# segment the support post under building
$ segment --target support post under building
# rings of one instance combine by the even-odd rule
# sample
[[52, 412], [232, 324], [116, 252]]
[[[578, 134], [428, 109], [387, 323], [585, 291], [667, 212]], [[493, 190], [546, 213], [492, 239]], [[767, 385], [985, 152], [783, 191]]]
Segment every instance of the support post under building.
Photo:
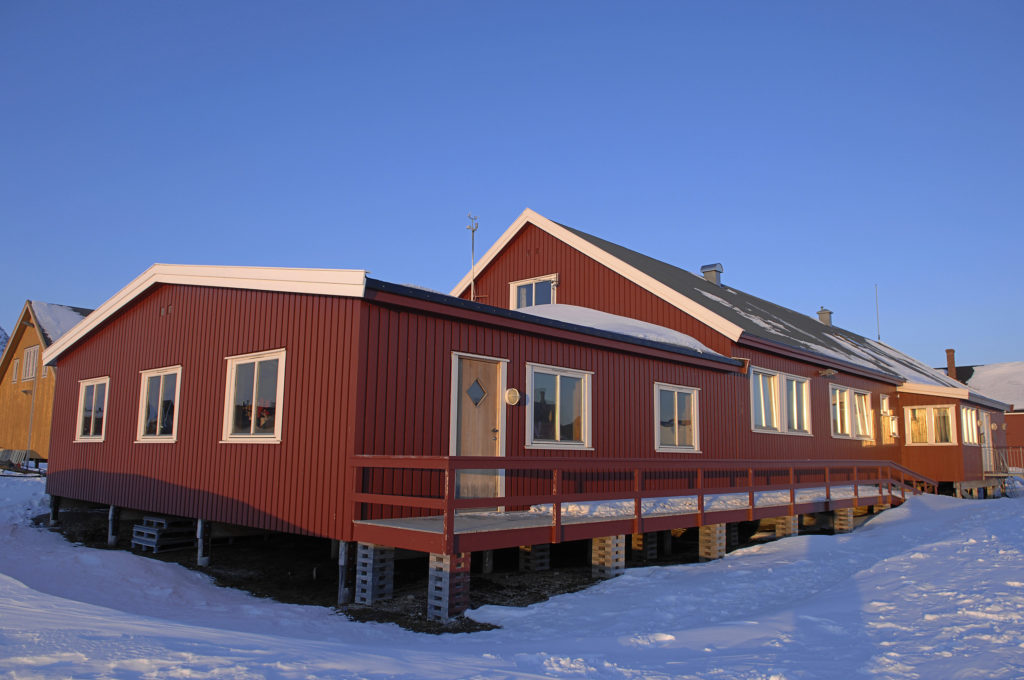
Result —
[[108, 528], [107, 543], [108, 547], [114, 547], [117, 545], [118, 537], [118, 531], [120, 520], [120, 509], [114, 505], [110, 505], [108, 512]]
[[854, 523], [853, 508], [841, 508], [833, 511], [833, 527], [834, 533], [847, 533], [853, 531], [854, 527]]
[[625, 570], [625, 536], [621, 535], [593, 538], [592, 541], [591, 559], [592, 567], [592, 575], [596, 578], [610, 578], [621, 575]]
[[427, 618], [433, 620], [446, 620], [462, 613], [469, 607], [470, 573], [471, 553], [459, 553], [454, 555], [430, 554], [428, 587]]
[[726, 553], [726, 535], [725, 524], [711, 524], [707, 525], [702, 525], [699, 529], [699, 557], [700, 561], [709, 561], [722, 558]]
[[657, 560], [657, 555], [658, 545], [657, 541], [658, 533], [637, 533], [631, 535], [631, 541], [632, 559], [646, 563]]
[[355, 601], [359, 604], [368, 605], [391, 598], [393, 591], [394, 569], [394, 548], [385, 546], [359, 542], [357, 552], [356, 571]]
[[523, 546], [519, 546], [519, 569], [523, 571], [547, 571], [550, 567], [550, 558], [551, 548], [550, 544], [535, 544], [537, 545]]
[[795, 515], [778, 517], [775, 520], [775, 534], [777, 538], [781, 538], [785, 537], [798, 535], [799, 527], [799, 517]]
[[353, 603], [355, 591], [356, 561], [356, 544], [348, 541], [338, 541], [338, 549], [337, 554], [339, 583], [337, 600], [339, 605], [345, 605]]

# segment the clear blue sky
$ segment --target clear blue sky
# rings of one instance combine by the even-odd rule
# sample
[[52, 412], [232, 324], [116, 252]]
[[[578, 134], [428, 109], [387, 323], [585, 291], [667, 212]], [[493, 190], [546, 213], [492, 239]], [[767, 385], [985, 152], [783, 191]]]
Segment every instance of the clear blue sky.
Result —
[[448, 291], [469, 268], [468, 211], [480, 216], [477, 252], [483, 252], [525, 208], [691, 270], [721, 260], [725, 283], [812, 315], [822, 304], [834, 311], [837, 325], [875, 336], [875, 284], [879, 285], [882, 339], [931, 364], [943, 365], [945, 347], [956, 347], [961, 364], [1024, 360], [1024, 318], [1019, 305], [1024, 233], [1024, 2], [509, 2], [0, 2], [0, 226], [3, 238], [0, 325], [10, 330], [25, 298], [96, 307], [154, 262], [365, 268], [378, 278]]

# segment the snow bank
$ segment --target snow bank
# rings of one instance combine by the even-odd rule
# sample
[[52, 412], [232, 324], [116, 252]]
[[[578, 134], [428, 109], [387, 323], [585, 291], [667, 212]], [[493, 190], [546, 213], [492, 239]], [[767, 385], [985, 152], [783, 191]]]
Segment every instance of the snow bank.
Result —
[[917, 496], [847, 535], [793, 537], [734, 552], [716, 562], [628, 570], [624, 576], [526, 608], [480, 607], [469, 614], [504, 628], [475, 634], [431, 636], [411, 633], [391, 625], [354, 623], [326, 608], [285, 605], [215, 586], [207, 577], [178, 566], [120, 551], [94, 550], [69, 544], [58, 535], [29, 525], [26, 518], [47, 507], [40, 479], [0, 477], [0, 678], [368, 678], [459, 678], [734, 679], [1024, 677], [1024, 500], [973, 501]]

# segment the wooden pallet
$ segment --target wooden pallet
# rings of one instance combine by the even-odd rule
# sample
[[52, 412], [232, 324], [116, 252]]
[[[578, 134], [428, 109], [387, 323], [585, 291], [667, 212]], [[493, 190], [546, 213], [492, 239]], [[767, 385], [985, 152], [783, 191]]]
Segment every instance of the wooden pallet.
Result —
[[177, 550], [195, 547], [196, 543], [196, 529], [194, 520], [175, 518], [153, 517], [143, 517], [143, 523], [134, 525], [132, 539], [132, 547], [144, 551], [148, 549], [155, 553], [163, 551]]

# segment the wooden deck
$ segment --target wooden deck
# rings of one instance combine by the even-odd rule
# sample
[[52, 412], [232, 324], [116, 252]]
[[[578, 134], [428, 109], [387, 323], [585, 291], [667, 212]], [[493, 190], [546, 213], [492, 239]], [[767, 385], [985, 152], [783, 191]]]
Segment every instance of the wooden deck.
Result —
[[904, 487], [888, 489], [875, 483], [826, 487], [768, 491], [645, 498], [638, 505], [635, 497], [578, 503], [570, 502], [535, 506], [529, 511], [505, 511], [457, 512], [451, 516], [450, 534], [444, 515], [361, 520], [355, 522], [355, 540], [439, 553], [448, 533], [455, 552], [464, 552], [593, 538], [618, 534], [646, 532], [826, 511], [849, 507], [901, 503], [910, 492]]

